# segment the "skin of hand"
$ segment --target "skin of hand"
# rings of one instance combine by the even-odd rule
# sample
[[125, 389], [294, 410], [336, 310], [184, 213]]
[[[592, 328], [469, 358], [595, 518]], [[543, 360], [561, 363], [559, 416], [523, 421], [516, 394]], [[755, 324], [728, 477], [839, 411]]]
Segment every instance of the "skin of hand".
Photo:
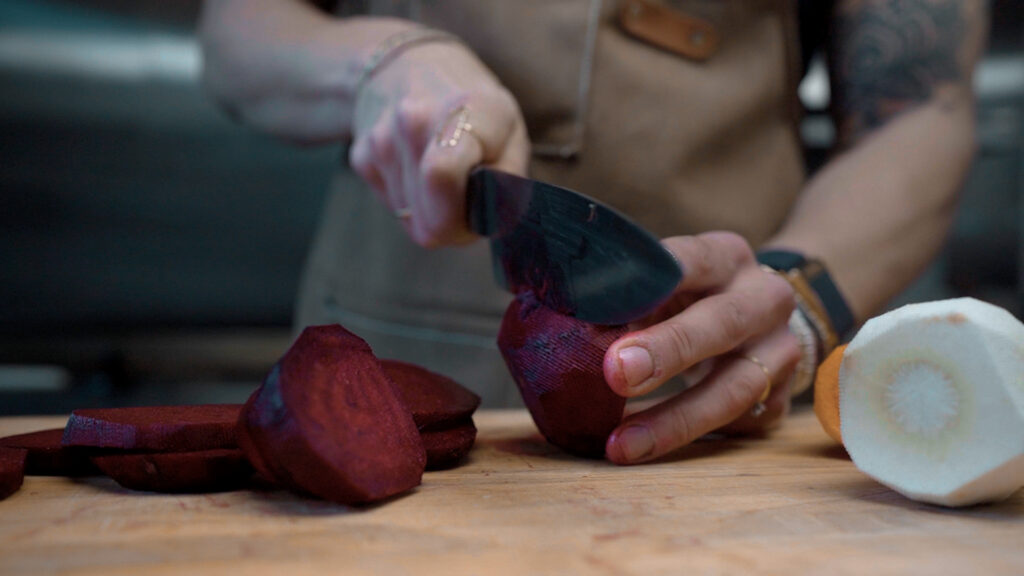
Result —
[[[789, 410], [788, 380], [800, 356], [799, 340], [788, 330], [788, 320], [794, 308], [794, 296], [788, 281], [760, 267], [749, 244], [741, 237], [729, 232], [713, 232], [663, 239], [663, 245], [675, 256], [683, 271], [683, 278], [668, 303], [610, 346], [604, 358], [604, 375], [612, 390], [625, 397], [642, 396], [658, 388], [670, 378], [710, 359], [715, 359], [711, 372], [695, 385], [657, 405], [627, 416], [609, 438], [605, 450], [608, 459], [621, 465], [656, 459], [714, 430], [749, 432], [770, 426], [781, 420]], [[765, 402], [766, 410], [756, 418], [750, 411], [770, 384], [772, 391]], [[757, 358], [763, 367], [743, 355]]]
[[411, 47], [374, 74], [358, 94], [353, 121], [353, 141], [349, 151], [350, 165], [394, 212], [404, 214], [401, 220], [411, 239], [421, 246], [428, 247], [468, 243], [478, 239], [466, 226], [465, 187], [469, 172], [478, 165], [484, 164], [509, 172], [525, 175], [530, 152], [530, 146], [521, 112], [514, 98], [467, 48], [456, 42], [433, 42]]
[[[793, 215], [768, 245], [795, 250], [824, 260], [859, 321], [869, 318], [911, 282], [937, 252], [950, 225], [957, 195], [975, 153], [972, 72], [983, 50], [988, 15], [986, 3], [963, 0], [839, 0], [833, 13], [830, 53], [835, 118], [841, 136], [836, 156], [808, 182]], [[800, 354], [794, 337], [784, 328], [793, 297], [784, 280], [758, 271], [748, 245], [729, 234], [717, 233], [664, 240], [684, 269], [684, 279], [664, 317], [612, 344], [605, 357], [605, 378], [615, 391], [628, 397], [646, 394], [701, 360], [739, 349], [760, 359], [772, 377], [772, 393], [760, 418], [752, 418], [748, 409], [765, 387], [765, 375], [753, 361], [724, 356], [702, 382], [665, 402], [627, 417], [609, 438], [605, 452], [614, 463], [635, 463], [659, 457], [713, 430], [751, 431], [779, 420], [788, 408], [788, 392], [784, 385]], [[905, 35], [904, 30], [926, 31], [918, 35]]]

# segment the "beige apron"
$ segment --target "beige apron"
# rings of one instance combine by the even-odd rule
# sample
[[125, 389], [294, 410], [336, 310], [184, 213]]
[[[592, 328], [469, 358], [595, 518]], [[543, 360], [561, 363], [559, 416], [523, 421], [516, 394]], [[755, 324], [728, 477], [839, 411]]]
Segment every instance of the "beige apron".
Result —
[[[625, 212], [660, 237], [720, 229], [736, 230], [757, 246], [782, 224], [803, 182], [802, 158], [796, 134], [796, 88], [799, 60], [793, 8], [791, 0], [688, 0], [672, 2], [593, 0], [404, 0], [370, 2], [370, 13], [406, 16], [457, 34], [488, 64], [520, 101], [535, 150], [530, 175], [586, 192]], [[481, 241], [467, 248], [421, 249], [410, 241], [392, 215], [350, 171], [340, 169], [330, 193], [306, 271], [297, 308], [296, 326], [339, 322], [366, 339], [379, 357], [404, 359], [444, 373], [478, 392], [488, 407], [520, 405], [518, 394], [493, 342], [510, 296], [494, 286], [487, 243]]]

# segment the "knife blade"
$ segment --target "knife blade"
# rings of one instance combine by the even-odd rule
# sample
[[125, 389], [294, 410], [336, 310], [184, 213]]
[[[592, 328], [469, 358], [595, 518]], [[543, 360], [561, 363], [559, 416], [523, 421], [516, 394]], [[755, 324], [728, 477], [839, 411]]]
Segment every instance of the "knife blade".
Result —
[[471, 172], [467, 187], [467, 212], [469, 227], [478, 234], [490, 238], [494, 276], [499, 285], [514, 293], [529, 289], [549, 308], [594, 324], [623, 324], [644, 317], [666, 301], [682, 278], [682, 272], [675, 259], [652, 234], [612, 208], [594, 199], [569, 189], [483, 167]]

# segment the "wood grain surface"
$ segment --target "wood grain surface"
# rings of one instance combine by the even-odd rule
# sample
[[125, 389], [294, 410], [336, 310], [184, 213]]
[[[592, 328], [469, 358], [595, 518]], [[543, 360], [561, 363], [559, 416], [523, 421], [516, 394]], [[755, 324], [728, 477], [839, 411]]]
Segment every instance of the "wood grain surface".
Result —
[[[468, 462], [457, 469], [426, 473], [422, 486], [408, 494], [369, 508], [347, 508], [272, 490], [181, 496], [128, 491], [105, 478], [70, 479], [29, 477], [20, 491], [0, 504], [0, 575], [28, 574], [443, 574], [448, 575], [565, 574], [746, 574], [900, 574], [1024, 574], [1024, 493], [1019, 492], [1003, 503], [953, 510], [912, 502], [864, 476], [825, 435], [810, 412], [796, 413], [779, 429], [764, 438], [702, 440], [672, 458], [653, 464], [626, 468], [567, 456], [543, 442], [524, 411], [483, 411], [476, 415], [480, 436]], [[62, 425], [61, 418], [0, 418], [0, 436]]]

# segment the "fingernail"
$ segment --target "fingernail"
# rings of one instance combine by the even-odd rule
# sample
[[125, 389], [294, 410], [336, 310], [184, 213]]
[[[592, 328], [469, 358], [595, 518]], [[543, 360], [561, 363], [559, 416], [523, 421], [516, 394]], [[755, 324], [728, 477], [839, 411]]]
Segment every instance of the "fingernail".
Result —
[[632, 388], [640, 385], [650, 378], [654, 372], [654, 365], [653, 360], [650, 354], [645, 348], [637, 346], [632, 346], [619, 351], [618, 356], [621, 371], [625, 378], [628, 386]]
[[615, 442], [618, 446], [621, 453], [627, 461], [638, 461], [651, 455], [655, 448], [655, 443], [653, 435], [648, 427], [643, 425], [630, 425], [616, 435]]

